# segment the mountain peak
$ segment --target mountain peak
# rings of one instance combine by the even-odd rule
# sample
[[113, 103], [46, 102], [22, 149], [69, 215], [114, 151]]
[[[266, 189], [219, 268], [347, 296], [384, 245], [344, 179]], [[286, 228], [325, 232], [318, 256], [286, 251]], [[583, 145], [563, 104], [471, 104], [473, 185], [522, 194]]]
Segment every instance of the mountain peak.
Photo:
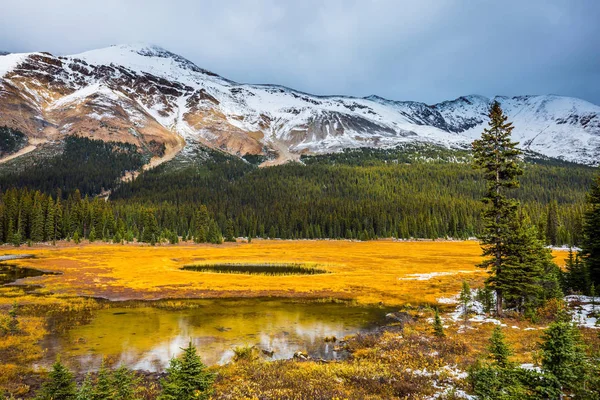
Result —
[[82, 53], [69, 56], [70, 58], [81, 59], [90, 64], [95, 65], [110, 65], [112, 64], [122, 66], [137, 72], [148, 73], [168, 79], [176, 79], [179, 77], [190, 75], [190, 73], [198, 73], [218, 77], [218, 75], [197, 66], [192, 62], [185, 58], [177, 54], [171, 52], [157, 45], [148, 43], [134, 43], [130, 44], [120, 44], [94, 50], [87, 51]]

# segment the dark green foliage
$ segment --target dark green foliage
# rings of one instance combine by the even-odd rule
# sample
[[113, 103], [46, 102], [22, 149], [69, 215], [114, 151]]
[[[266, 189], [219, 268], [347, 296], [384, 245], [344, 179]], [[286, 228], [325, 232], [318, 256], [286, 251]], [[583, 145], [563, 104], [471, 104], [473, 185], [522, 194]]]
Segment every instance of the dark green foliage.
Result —
[[13, 153], [19, 150], [25, 146], [27, 142], [27, 139], [25, 135], [19, 131], [6, 127], [0, 127], [0, 157]]
[[76, 400], [93, 400], [93, 387], [92, 380], [90, 374], [87, 374], [84, 380], [77, 390], [77, 393]]
[[8, 322], [8, 333], [15, 334], [19, 332], [18, 307], [19, 308], [15, 300], [11, 306], [8, 313], [10, 318]]
[[503, 368], [510, 367], [514, 365], [509, 361], [509, 358], [513, 353], [509, 346], [506, 344], [504, 335], [500, 327], [496, 326], [493, 331], [490, 341], [489, 349], [490, 357], [495, 364]]
[[212, 391], [212, 385], [215, 379], [214, 374], [208, 371], [206, 366], [202, 362], [196, 352], [196, 348], [190, 342], [187, 348], [183, 349], [184, 353], [178, 358], [173, 358], [167, 370], [167, 377], [161, 381], [163, 390], [158, 400], [188, 400], [197, 399], [204, 400], [209, 398]]
[[327, 273], [327, 271], [299, 264], [208, 264], [206, 265], [195, 265], [185, 266], [181, 269], [202, 272], [223, 273], [251, 274], [270, 275], [310, 275]]
[[36, 398], [39, 400], [76, 400], [76, 386], [71, 372], [57, 360], [53, 365], [47, 381], [43, 384], [41, 389]]
[[[207, 242], [211, 218], [218, 227], [211, 241], [220, 242], [219, 231], [227, 234], [232, 225], [234, 237], [339, 238], [369, 240], [381, 237], [468, 238], [481, 231], [480, 213], [484, 206], [477, 200], [484, 190], [480, 173], [472, 170], [467, 163], [453, 162], [470, 159], [468, 153], [437, 148], [389, 150], [363, 149], [305, 159], [308, 166], [295, 163], [269, 168], [258, 168], [240, 159], [207, 149], [205, 158], [186, 163], [176, 160], [141, 174], [135, 181], [113, 186], [124, 170], [138, 169], [142, 156], [126, 145], [102, 144], [87, 139], [69, 138], [62, 157], [70, 167], [57, 170], [47, 161], [21, 172], [14, 171], [0, 176], [0, 188], [6, 193], [7, 184], [41, 189], [52, 197], [54, 212], [49, 208], [50, 201], [42, 200], [41, 206], [44, 216], [43, 233], [44, 241], [72, 237], [77, 227], [80, 239], [88, 237], [93, 224], [96, 239], [111, 240], [118, 230], [108, 218], [105, 208], [92, 214], [86, 209], [67, 210], [63, 202], [111, 188], [110, 217], [123, 220], [126, 226], [120, 231], [125, 240], [142, 239], [144, 221], [139, 215], [142, 209], [153, 210], [160, 232], [154, 234], [154, 242], [159, 243], [166, 230], [199, 242]], [[546, 220], [547, 203], [556, 198], [558, 225], [557, 240], [561, 243], [578, 243], [581, 231], [580, 219], [584, 211], [584, 193], [592, 180], [592, 168], [573, 165], [546, 165], [528, 164], [523, 179], [523, 189], [514, 191], [514, 196], [522, 201], [525, 209], [536, 225]], [[17, 232], [21, 234], [20, 243], [30, 238], [32, 204], [25, 204], [26, 215], [18, 216], [18, 209], [11, 209], [10, 228], [6, 226], [0, 241], [11, 242]], [[129, 166], [111, 159], [125, 155], [134, 158]], [[91, 162], [103, 179], [100, 185], [96, 173], [85, 172]], [[54, 178], [63, 172], [67, 173], [60, 182]], [[29, 176], [39, 169], [41, 179]], [[130, 217], [116, 216], [125, 209]], [[151, 244], [152, 233], [143, 238]], [[63, 189], [57, 197], [55, 186]], [[103, 162], [111, 165], [107, 173]]]
[[114, 389], [111, 399], [118, 400], [136, 400], [140, 381], [136, 374], [123, 366], [122, 366], [112, 372], [111, 382]]
[[225, 241], [228, 242], [236, 242], [235, 235], [233, 222], [230, 218], [227, 222], [226, 232]]
[[600, 175], [598, 175], [592, 185], [588, 197], [588, 209], [585, 214], [583, 230], [582, 255], [588, 270], [591, 281], [597, 286], [600, 285]]
[[505, 368], [494, 365], [478, 364], [469, 370], [469, 381], [471, 384], [472, 390], [478, 399], [487, 400], [526, 400], [555, 399], [557, 400], [561, 398], [560, 386], [558, 382], [552, 375], [540, 373], [532, 370], [528, 370], [516, 367]]
[[558, 206], [556, 201], [552, 201], [549, 205], [546, 217], [545, 235], [548, 244], [555, 246], [559, 244], [558, 233], [559, 224], [558, 217]]
[[[91, 242], [100, 239], [119, 243], [123, 240], [132, 241], [134, 236], [138, 236], [139, 240], [149, 243], [157, 243], [164, 238], [177, 244], [179, 232], [187, 232], [197, 218], [196, 206], [192, 205], [177, 206], [165, 203], [155, 207], [147, 207], [136, 204], [106, 202], [99, 198], [82, 198], [78, 190], [62, 202], [40, 192], [23, 189], [10, 189], [0, 195], [0, 243], [8, 241], [19, 245], [24, 241], [58, 240], [71, 238], [77, 243], [86, 236]], [[217, 223], [213, 220], [204, 206], [200, 206], [205, 222], [206, 236], [203, 242], [222, 243], [221, 231]]]
[[474, 166], [483, 171], [486, 187], [483, 203], [487, 206], [483, 214], [483, 228], [479, 238], [482, 244], [483, 256], [487, 257], [479, 266], [489, 270], [491, 275], [489, 280], [490, 286], [496, 291], [496, 314], [502, 314], [504, 294], [502, 282], [506, 267], [506, 263], [510, 250], [507, 245], [513, 229], [511, 225], [517, 218], [518, 202], [507, 197], [506, 190], [519, 187], [518, 177], [524, 173], [519, 162], [520, 151], [516, 147], [518, 143], [511, 141], [512, 124], [508, 122], [498, 102], [494, 102], [489, 111], [489, 128], [484, 129], [481, 139], [473, 142]]
[[116, 388], [112, 384], [111, 380], [110, 371], [106, 367], [104, 360], [103, 360], [94, 383], [92, 394], [92, 400], [111, 400], [113, 395]]
[[507, 400], [528, 399], [534, 400], [541, 399], [559, 399], [561, 395], [560, 384], [552, 374], [542, 373], [532, 370], [524, 369], [509, 361], [509, 357], [514, 353], [506, 343], [500, 327], [496, 326], [490, 339], [489, 356], [493, 363], [484, 363], [478, 362], [469, 369], [469, 379], [473, 392], [478, 398], [490, 400], [503, 399]]
[[493, 292], [487, 283], [485, 283], [483, 288], [477, 290], [477, 299], [483, 306], [483, 311], [486, 313], [490, 313], [493, 308], [494, 304]]
[[579, 252], [574, 252], [570, 247], [566, 263], [563, 281], [565, 290], [567, 291], [584, 294], [587, 293], [590, 287], [590, 277], [585, 263], [580, 258]]
[[212, 244], [220, 244], [223, 242], [223, 238], [220, 227], [218, 225], [215, 220], [211, 220], [209, 224], [209, 227], [207, 241]]
[[468, 320], [468, 316], [470, 311], [469, 307], [472, 300], [472, 296], [471, 291], [469, 284], [465, 281], [463, 281], [461, 291], [459, 296], [459, 300], [462, 307], [462, 311], [465, 322]]
[[[208, 159], [181, 165], [174, 161], [142, 173], [134, 182], [122, 184], [111, 196], [113, 202], [123, 198], [130, 203], [153, 204], [160, 208], [169, 203], [180, 208], [205, 204], [222, 231], [226, 232], [228, 219], [232, 220], [236, 236], [295, 238], [341, 238], [366, 240], [380, 237], [469, 238], [481, 231], [480, 217], [483, 206], [479, 201], [484, 189], [480, 173], [471, 169], [468, 164], [445, 162], [386, 163], [375, 159], [368, 165], [354, 165], [324, 161], [339, 155], [316, 156], [321, 160], [307, 166], [295, 163], [266, 168], [256, 168], [238, 159], [220, 154], [212, 154]], [[557, 199], [559, 224], [558, 239], [561, 243], [577, 242], [581, 231], [580, 219], [584, 208], [585, 192], [593, 176], [593, 169], [581, 166], [544, 166], [528, 164], [523, 179], [523, 188], [514, 190], [514, 196], [523, 201], [524, 207], [536, 224], [545, 218], [547, 202]], [[367, 157], [362, 150], [355, 150], [356, 158]], [[381, 150], [369, 149], [373, 154]]]
[[573, 390], [585, 375], [585, 356], [577, 329], [569, 322], [559, 320], [550, 324], [548, 328], [544, 331], [543, 342], [541, 346], [542, 354], [542, 368], [552, 374], [556, 377], [563, 387]]
[[537, 231], [528, 218], [519, 212], [508, 225], [510, 232], [504, 239], [503, 247], [506, 251], [503, 257], [503, 269], [501, 274], [497, 274], [490, 279], [500, 289], [507, 306], [522, 313], [529, 309], [539, 306], [541, 301], [548, 297], [561, 297], [562, 293], [556, 291], [559, 286], [558, 277], [559, 273], [552, 259], [551, 251], [545, 247], [542, 241], [538, 239]]
[[133, 171], [139, 169], [144, 163], [143, 157], [134, 145], [114, 142], [107, 142], [72, 136], [65, 138], [64, 152], [49, 159], [43, 159], [21, 171], [13, 170], [6, 171], [0, 175], [0, 189], [5, 190], [10, 187], [26, 187], [38, 189], [47, 193], [56, 193], [57, 188], [66, 194], [72, 193], [75, 189], [79, 189], [81, 193], [90, 195], [99, 193], [106, 189], [112, 188], [120, 177], [127, 171]]
[[436, 307], [435, 312], [433, 324], [434, 335], [438, 337], [445, 337], [444, 329], [443, 326], [441, 318], [437, 309]]

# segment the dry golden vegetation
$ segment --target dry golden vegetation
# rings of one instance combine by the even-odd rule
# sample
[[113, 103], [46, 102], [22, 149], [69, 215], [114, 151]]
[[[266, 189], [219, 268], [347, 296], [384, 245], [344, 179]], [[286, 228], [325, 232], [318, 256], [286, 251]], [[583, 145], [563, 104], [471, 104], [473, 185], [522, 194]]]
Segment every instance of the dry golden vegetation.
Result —
[[[112, 300], [129, 299], [276, 296], [284, 297], [353, 299], [359, 304], [383, 304], [402, 308], [413, 317], [402, 332], [396, 325], [379, 334], [357, 337], [337, 346], [347, 346], [353, 353], [348, 361], [327, 363], [295, 360], [266, 362], [257, 356], [215, 368], [218, 374], [214, 398], [401, 398], [412, 393], [414, 398], [424, 398], [448, 387], [448, 398], [452, 398], [452, 390], [460, 390], [465, 384], [463, 370], [483, 353], [493, 327], [493, 323], [468, 323], [466, 327], [444, 315], [446, 339], [434, 338], [431, 329], [432, 310], [417, 305], [435, 304], [438, 298], [452, 296], [459, 292], [462, 280], [468, 280], [472, 287], [481, 286], [486, 273], [475, 267], [481, 257], [478, 242], [427, 241], [415, 242], [375, 241], [371, 242], [331, 241], [269, 241], [257, 240], [250, 243], [232, 243], [219, 246], [182, 244], [171, 246], [116, 245], [102, 244], [43, 246], [20, 248], [4, 247], [2, 254], [34, 254], [36, 258], [10, 261], [15, 264], [61, 273], [29, 278], [22, 283], [40, 285], [33, 293], [18, 287], [0, 287], [0, 311], [4, 317], [15, 301], [19, 304], [18, 333], [0, 335], [0, 390], [4, 388], [15, 394], [31, 395], [30, 364], [42, 356], [40, 341], [47, 332], [45, 324], [48, 317], [60, 313], [63, 325], [86, 323], [82, 315], [108, 305], [82, 296], [102, 296]], [[329, 274], [279, 276], [211, 273], [180, 270], [185, 264], [246, 264], [285, 263], [317, 266]], [[536, 325], [523, 319], [508, 319], [504, 330], [516, 353], [515, 362], [535, 362], [543, 321]], [[586, 333], [587, 342], [594, 341], [597, 349], [597, 336]], [[565, 252], [556, 254], [559, 265], [564, 263]], [[171, 300], [178, 307], [178, 300]]]
[[[6, 246], [5, 254], [27, 253], [34, 254], [37, 258], [15, 261], [18, 265], [29, 266], [63, 274], [31, 278], [27, 282], [41, 285], [49, 292], [61, 294], [105, 297], [112, 300], [135, 299], [267, 296], [352, 298], [363, 304], [382, 302], [387, 305], [435, 303], [437, 298], [457, 293], [464, 278], [476, 286], [484, 280], [485, 273], [474, 266], [480, 261], [480, 249], [477, 242], [431, 241], [411, 242], [380, 241], [362, 242], [340, 241], [267, 241], [257, 240], [250, 243], [236, 243], [217, 246], [180, 244], [175, 246], [108, 245], [107, 244], [48, 246], [14, 249]], [[214, 274], [180, 270], [185, 265], [210, 263], [289, 263], [317, 265], [331, 273], [321, 275], [301, 276], [283, 276]]]

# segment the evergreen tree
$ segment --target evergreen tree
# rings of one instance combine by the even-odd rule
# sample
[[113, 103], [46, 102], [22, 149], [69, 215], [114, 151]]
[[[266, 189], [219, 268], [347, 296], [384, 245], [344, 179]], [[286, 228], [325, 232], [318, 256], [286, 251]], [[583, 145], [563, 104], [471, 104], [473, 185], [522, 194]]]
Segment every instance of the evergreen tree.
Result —
[[494, 279], [496, 287], [500, 289], [510, 306], [515, 308], [523, 314], [526, 308], [538, 305], [544, 295], [542, 282], [545, 278], [552, 278], [551, 272], [553, 263], [551, 253], [538, 238], [537, 231], [528, 218], [520, 212], [515, 219], [509, 223], [511, 233], [507, 236], [504, 245], [507, 251], [505, 256], [503, 273]]
[[550, 324], [548, 328], [544, 331], [543, 342], [541, 345], [542, 355], [541, 359], [543, 370], [552, 374], [556, 377], [562, 386], [571, 389], [575, 389], [577, 383], [581, 381], [585, 375], [586, 371], [585, 361], [586, 357], [582, 347], [577, 329], [570, 323], [560, 318], [559, 320]]
[[435, 312], [433, 324], [434, 335], [438, 337], [444, 337], [445, 335], [443, 326], [442, 321], [437, 308], [436, 307]]
[[76, 387], [72, 373], [58, 360], [53, 365], [49, 376], [49, 380], [44, 383], [36, 398], [39, 400], [75, 400], [76, 396]]
[[479, 289], [477, 292], [477, 299], [483, 306], [483, 311], [486, 313], [490, 313], [493, 307], [494, 303], [493, 293], [488, 284], [486, 283], [483, 288]]
[[80, 387], [78, 388], [76, 398], [75, 400], [93, 400], [93, 387], [91, 377], [89, 373], [88, 373], [85, 378]]
[[163, 390], [158, 400], [177, 400], [208, 399], [212, 391], [212, 385], [214, 381], [214, 375], [208, 371], [206, 366], [202, 362], [200, 358], [197, 354], [195, 348], [190, 341], [188, 347], [184, 349], [184, 353], [178, 358], [171, 359], [170, 366], [166, 369], [167, 377], [161, 381]]
[[216, 221], [212, 220], [211, 220], [209, 224], [208, 237], [208, 242], [214, 244], [221, 244], [223, 241], [223, 239], [221, 231]]
[[465, 322], [468, 320], [468, 316], [470, 311], [470, 304], [472, 300], [472, 296], [470, 287], [467, 282], [463, 280], [462, 285], [461, 291], [459, 296], [459, 300], [462, 307], [462, 311]]
[[194, 215], [194, 220], [193, 224], [194, 230], [193, 235], [194, 242], [199, 243], [203, 243], [209, 241], [208, 237], [209, 233], [209, 228], [210, 222], [208, 210], [205, 205], [201, 205]]
[[12, 305], [8, 312], [10, 320], [8, 322], [8, 332], [12, 334], [15, 334], [19, 332], [18, 307], [19, 309], [17, 302], [15, 301]]
[[104, 359], [103, 361], [97, 375], [92, 395], [94, 400], [112, 400], [114, 395], [115, 389], [111, 381], [110, 372], [106, 367]]
[[502, 279], [508, 256], [508, 250], [506, 244], [511, 233], [510, 223], [516, 218], [518, 203], [514, 200], [506, 197], [505, 190], [519, 187], [518, 177], [524, 173], [518, 163], [521, 152], [516, 147], [518, 143], [511, 141], [512, 124], [508, 122], [498, 102], [494, 102], [490, 108], [489, 115], [490, 120], [488, 128], [484, 129], [481, 139], [473, 142], [474, 165], [483, 171], [486, 182], [486, 190], [483, 201], [487, 207], [483, 214], [483, 231], [480, 237], [484, 257], [488, 257], [479, 266], [490, 270], [491, 275], [489, 281], [496, 293], [496, 314], [501, 315], [503, 308], [503, 287], [496, 284], [498, 280]]
[[56, 240], [55, 229], [55, 207], [54, 202], [51, 196], [48, 196], [46, 206], [46, 214], [44, 228], [43, 241]]
[[558, 244], [558, 207], [556, 201], [552, 201], [548, 206], [546, 218], [546, 229], [545, 233], [546, 239], [548, 244], [555, 246]]
[[600, 284], [600, 174], [593, 183], [588, 196], [589, 209], [585, 214], [583, 229], [582, 254], [584, 260], [592, 282], [597, 286]]
[[159, 231], [158, 222], [152, 210], [147, 210], [144, 212], [143, 223], [144, 225], [141, 240], [142, 242], [151, 243], [155, 244], [160, 232]]
[[490, 357], [498, 366], [505, 368], [511, 366], [512, 364], [509, 360], [509, 358], [513, 353], [510, 347], [506, 344], [504, 335], [500, 327], [496, 326], [493, 331], [492, 335], [490, 339], [490, 343], [489, 347]]
[[89, 242], [94, 242], [96, 239], [96, 232], [95, 227], [92, 226], [89, 233], [88, 238]]
[[585, 263], [581, 259], [578, 252], [573, 252], [571, 247], [565, 264], [564, 281], [565, 290], [582, 294], [587, 293], [591, 284], [591, 280]]
[[134, 372], [130, 371], [124, 366], [121, 366], [112, 373], [112, 385], [115, 390], [112, 399], [115, 400], [136, 400], [137, 398], [139, 379]]
[[12, 237], [11, 241], [13, 245], [14, 246], [19, 248], [22, 242], [22, 237], [20, 231], [18, 231], [12, 235]]
[[31, 222], [31, 228], [30, 239], [34, 242], [40, 242], [44, 240], [44, 216], [42, 206], [39, 201], [34, 204], [32, 217]]
[[225, 241], [228, 242], [234, 242], [236, 241], [235, 236], [233, 222], [232, 218], [227, 220], [226, 232]]

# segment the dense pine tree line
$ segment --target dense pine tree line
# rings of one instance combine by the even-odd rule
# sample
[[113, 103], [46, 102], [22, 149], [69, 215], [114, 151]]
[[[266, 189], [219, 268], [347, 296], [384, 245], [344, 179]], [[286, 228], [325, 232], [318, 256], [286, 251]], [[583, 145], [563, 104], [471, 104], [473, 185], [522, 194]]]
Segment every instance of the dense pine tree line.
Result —
[[[294, 164], [258, 169], [238, 159], [217, 155], [204, 162], [173, 169], [166, 165], [142, 174], [136, 181], [120, 186], [110, 198], [129, 201], [178, 204], [203, 203], [213, 214], [223, 232], [230, 219], [236, 236], [295, 238], [326, 238], [369, 239], [377, 237], [420, 238], [467, 238], [481, 232], [481, 213], [483, 206], [479, 201], [484, 189], [481, 173], [471, 169], [469, 164], [449, 162], [418, 162], [411, 164], [384, 162], [372, 157], [374, 149], [364, 153], [352, 152], [352, 164], [363, 153], [365, 165], [349, 165], [340, 161], [340, 155], [336, 155], [337, 163], [314, 162], [309, 165]], [[522, 187], [513, 194], [523, 202], [525, 211], [539, 229], [541, 238], [548, 229], [553, 233], [552, 240], [558, 244], [578, 244], [581, 236], [581, 220], [584, 210], [585, 192], [592, 179], [593, 169], [580, 166], [559, 166], [526, 164]], [[550, 220], [545, 216], [552, 213]]]
[[187, 205], [177, 206], [166, 203], [159, 206], [108, 202], [100, 198], [82, 197], [79, 190], [63, 199], [60, 192], [54, 196], [26, 189], [10, 189], [0, 195], [0, 242], [18, 244], [26, 242], [54, 241], [64, 239], [78, 241], [86, 238], [92, 241], [99, 240], [119, 242], [135, 240], [154, 244], [163, 241], [177, 243], [180, 236], [187, 240], [199, 242], [221, 243], [223, 239], [220, 228], [204, 206]]
[[[67, 139], [63, 153], [20, 171], [14, 169], [0, 173], [0, 190], [5, 192], [13, 187], [34, 189], [52, 195], [55, 202], [58, 188], [63, 202], [77, 190], [84, 196], [93, 196], [118, 184], [111, 195], [111, 210], [126, 209], [137, 217], [116, 239], [125, 239], [130, 229], [137, 238], [135, 227], [144, 226], [141, 210], [150, 210], [156, 219], [159, 233], [153, 232], [156, 240], [162, 235], [189, 237], [194, 213], [204, 204], [214, 220], [213, 232], [224, 232], [230, 241], [232, 237], [327, 238], [370, 239], [379, 237], [416, 238], [469, 238], [483, 231], [480, 217], [483, 207], [479, 200], [484, 190], [482, 175], [469, 167], [470, 153], [436, 148], [410, 147], [387, 150], [365, 149], [349, 150], [338, 154], [303, 157], [305, 165], [296, 163], [268, 168], [259, 168], [241, 159], [211, 150], [203, 150], [202, 156], [185, 163], [177, 160], [141, 174], [134, 182], [117, 184], [124, 171], [139, 169], [144, 157], [131, 146], [73, 137]], [[538, 236], [549, 244], [579, 244], [582, 236], [582, 219], [585, 209], [585, 193], [592, 180], [594, 169], [565, 163], [551, 164], [526, 163], [521, 181], [523, 186], [510, 195], [522, 202], [524, 211], [538, 228]], [[77, 231], [79, 237], [112, 238], [119, 230], [95, 227], [92, 233], [83, 222]], [[75, 237], [75, 230], [64, 229], [58, 238]], [[6, 227], [2, 241], [12, 241], [6, 235], [15, 234]], [[21, 229], [22, 239], [33, 239]], [[37, 226], [33, 238], [40, 238]], [[151, 234], [144, 239], [151, 243]]]
[[28, 165], [13, 166], [9, 165], [4, 165], [0, 177], [0, 190], [5, 190], [12, 187], [26, 187], [39, 190], [48, 193], [56, 193], [57, 188], [66, 194], [72, 194], [77, 188], [83, 195], [96, 195], [115, 186], [118, 181], [126, 171], [134, 171], [140, 169], [145, 162], [145, 157], [138, 151], [137, 147], [131, 144], [95, 140], [74, 136], [68, 136], [65, 140], [63, 149], [55, 147], [50, 150], [59, 154], [49, 157], [30, 158]]

